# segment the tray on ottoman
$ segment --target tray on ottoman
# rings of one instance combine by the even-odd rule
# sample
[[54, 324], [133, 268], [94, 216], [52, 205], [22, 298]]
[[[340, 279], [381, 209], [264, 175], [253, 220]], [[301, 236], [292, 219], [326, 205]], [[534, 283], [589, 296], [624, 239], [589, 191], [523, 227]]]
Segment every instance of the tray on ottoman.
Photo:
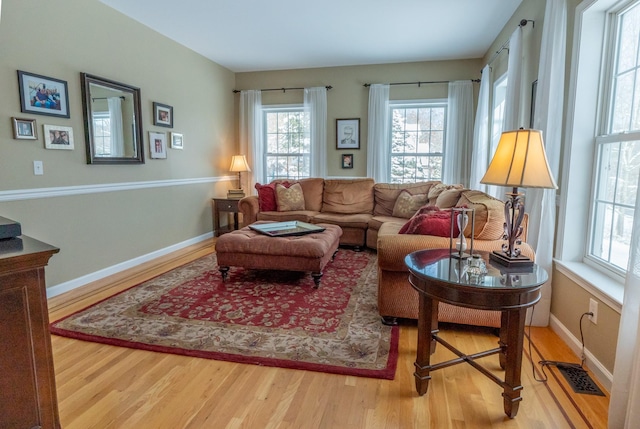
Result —
[[[225, 234], [218, 238], [215, 245], [219, 269], [224, 280], [226, 279], [230, 266], [242, 267], [248, 269], [277, 270], [311, 272], [316, 288], [319, 287], [323, 269], [333, 257], [337, 251], [342, 231], [338, 225], [321, 224], [322, 231], [313, 234], [278, 236], [269, 236], [248, 227]], [[276, 222], [257, 222], [251, 226], [274, 224]]]
[[284, 222], [280, 222], [256, 224], [249, 225], [249, 228], [253, 230], [272, 237], [296, 236], [325, 231], [325, 228], [320, 226], [300, 221], [286, 221]]

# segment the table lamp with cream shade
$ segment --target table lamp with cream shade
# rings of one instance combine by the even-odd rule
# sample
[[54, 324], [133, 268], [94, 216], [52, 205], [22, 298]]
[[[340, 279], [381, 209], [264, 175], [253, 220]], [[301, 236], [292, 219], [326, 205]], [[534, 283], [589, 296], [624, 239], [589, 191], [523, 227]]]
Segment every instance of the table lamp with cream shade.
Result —
[[238, 189], [231, 189], [228, 191], [227, 198], [238, 199], [244, 197], [244, 193], [242, 189], [241, 180], [241, 172], [250, 172], [251, 170], [247, 162], [245, 155], [233, 155], [231, 161], [230, 172], [238, 172]]
[[525, 213], [524, 194], [518, 192], [518, 187], [529, 188], [539, 188], [558, 189], [549, 167], [546, 155], [541, 130], [522, 129], [503, 132], [490, 165], [480, 183], [494, 185], [512, 187], [512, 192], [506, 194], [508, 198], [505, 204], [505, 232], [503, 239], [507, 241], [502, 247], [502, 251], [494, 251], [490, 256], [493, 261], [506, 266], [531, 266], [534, 262], [520, 254], [520, 249], [515, 246], [521, 244], [521, 237], [523, 230], [521, 224]]

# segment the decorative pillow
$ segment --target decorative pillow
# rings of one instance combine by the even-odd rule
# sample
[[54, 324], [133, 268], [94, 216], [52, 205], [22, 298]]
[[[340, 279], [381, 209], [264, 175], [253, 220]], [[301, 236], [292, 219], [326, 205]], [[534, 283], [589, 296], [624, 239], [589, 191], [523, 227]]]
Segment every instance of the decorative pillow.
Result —
[[278, 183], [275, 188], [277, 207], [277, 211], [281, 212], [286, 211], [296, 211], [305, 209], [305, 205], [304, 196], [301, 185], [299, 183], [295, 183], [288, 188]]
[[457, 204], [464, 189], [458, 188], [454, 188], [452, 189], [448, 189], [443, 191], [438, 195], [436, 200], [435, 205], [441, 209], [455, 207]]
[[262, 185], [256, 182], [255, 187], [258, 193], [258, 197], [259, 209], [261, 212], [268, 211], [276, 211], [277, 209], [275, 191], [275, 184], [271, 183], [272, 184]]
[[439, 195], [444, 191], [452, 189], [463, 189], [463, 185], [461, 184], [452, 185], [448, 185], [440, 183], [432, 186], [429, 190], [428, 195], [428, 203], [431, 205], [436, 205], [436, 202]]
[[412, 195], [408, 190], [402, 190], [396, 200], [393, 211], [392, 216], [410, 219], [420, 208], [426, 204], [427, 200], [427, 195], [425, 194]]
[[[430, 235], [444, 237], [449, 237], [451, 233], [451, 214], [449, 210], [440, 210], [434, 206], [425, 206], [400, 229], [399, 234], [409, 234]], [[459, 236], [459, 229], [457, 225], [454, 225], [454, 236]]]
[[[477, 190], [464, 190], [461, 195], [457, 206], [466, 206], [475, 210], [475, 219], [474, 238], [481, 240], [500, 240], [504, 232], [505, 215], [504, 212], [504, 202]], [[471, 223], [470, 221], [465, 231], [465, 236], [469, 236], [471, 232]]]

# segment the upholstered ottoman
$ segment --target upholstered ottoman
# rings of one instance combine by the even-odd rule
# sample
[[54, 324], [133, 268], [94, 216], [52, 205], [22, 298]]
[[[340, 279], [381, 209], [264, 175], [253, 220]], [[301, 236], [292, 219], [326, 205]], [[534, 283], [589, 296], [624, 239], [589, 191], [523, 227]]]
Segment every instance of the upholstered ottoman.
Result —
[[[319, 287], [324, 268], [337, 251], [342, 231], [339, 226], [328, 224], [318, 224], [326, 229], [320, 232], [297, 236], [279, 237], [273, 237], [262, 234], [247, 227], [220, 236], [217, 240], [215, 246], [218, 264], [223, 280], [226, 280], [229, 268], [233, 266], [251, 269], [278, 270], [311, 272], [316, 288]], [[255, 222], [259, 224], [269, 222]]]

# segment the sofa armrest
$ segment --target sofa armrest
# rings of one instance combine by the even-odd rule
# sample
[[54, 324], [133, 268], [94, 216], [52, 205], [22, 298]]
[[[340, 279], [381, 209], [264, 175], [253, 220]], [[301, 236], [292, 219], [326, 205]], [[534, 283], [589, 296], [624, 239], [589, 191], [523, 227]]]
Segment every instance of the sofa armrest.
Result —
[[415, 251], [426, 249], [435, 249], [439, 248], [448, 249], [450, 245], [450, 241], [449, 237], [439, 237], [427, 235], [397, 234], [385, 234], [382, 227], [378, 234], [377, 246], [378, 258], [378, 265], [380, 269], [390, 271], [398, 271], [403, 272], [408, 270], [404, 262], [406, 255]]
[[239, 212], [242, 214], [243, 221], [243, 225], [248, 225], [253, 223], [257, 221], [257, 215], [259, 211], [259, 206], [258, 197], [255, 195], [251, 195], [243, 198], [239, 200], [238, 207]]

